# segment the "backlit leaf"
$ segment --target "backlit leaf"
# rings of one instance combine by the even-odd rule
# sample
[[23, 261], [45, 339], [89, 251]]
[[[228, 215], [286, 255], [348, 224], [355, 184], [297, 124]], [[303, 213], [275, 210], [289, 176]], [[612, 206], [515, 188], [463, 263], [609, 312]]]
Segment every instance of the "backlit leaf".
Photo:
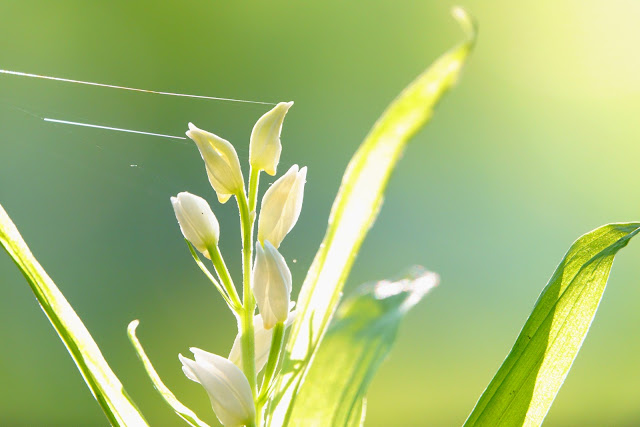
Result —
[[46, 315], [62, 340], [91, 391], [112, 425], [123, 426], [146, 426], [147, 424], [142, 415], [128, 396], [119, 380], [110, 368], [97, 345], [80, 319], [52, 280], [34, 257], [17, 229], [4, 209], [0, 205], [0, 242], [22, 272]]
[[410, 308], [422, 299], [438, 282], [438, 275], [417, 268], [408, 277], [395, 281], [383, 281], [361, 286], [355, 294], [341, 303], [324, 338], [319, 347], [313, 363], [302, 386], [297, 394], [289, 425], [296, 426], [359, 426], [365, 420], [363, 402], [373, 377], [393, 346], [399, 325]]
[[537, 426], [542, 423], [567, 375], [593, 320], [604, 291], [615, 255], [640, 231], [640, 223], [607, 224], [582, 236], [570, 248], [543, 291], [509, 354], [483, 394], [464, 426]]
[[463, 9], [455, 8], [454, 14], [468, 34], [466, 40], [439, 58], [394, 100], [378, 120], [348, 165], [330, 215], [328, 229], [305, 280], [299, 298], [299, 318], [294, 324], [285, 356], [283, 372], [276, 386], [277, 393], [270, 403], [270, 408], [274, 415], [269, 421], [273, 427], [285, 424], [291, 410], [290, 401], [301, 385], [314, 356], [314, 351], [327, 329], [340, 298], [344, 283], [357, 253], [369, 229], [376, 218], [389, 177], [408, 141], [429, 119], [437, 102], [455, 83], [475, 41], [475, 27], [471, 19]]

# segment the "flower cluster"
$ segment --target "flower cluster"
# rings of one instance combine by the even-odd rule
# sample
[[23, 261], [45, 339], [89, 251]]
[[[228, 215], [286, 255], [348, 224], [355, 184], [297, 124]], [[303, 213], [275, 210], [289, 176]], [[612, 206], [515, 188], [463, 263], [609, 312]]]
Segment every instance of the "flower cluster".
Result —
[[[281, 149], [280, 133], [284, 119], [292, 103], [283, 103], [277, 105], [258, 120], [251, 133], [249, 154], [250, 174], [247, 192], [237, 152], [229, 142], [190, 123], [186, 135], [195, 142], [204, 161], [207, 175], [220, 203], [225, 203], [234, 195], [237, 201], [241, 220], [243, 243], [243, 274], [242, 301], [231, 278], [218, 246], [220, 238], [220, 226], [209, 204], [202, 198], [185, 191], [170, 199], [181, 230], [197, 259], [197, 250], [212, 262], [219, 280], [212, 275], [208, 275], [238, 320], [239, 330], [228, 359], [193, 347], [194, 360], [179, 355], [186, 376], [204, 387], [210, 398], [213, 409], [221, 423], [226, 426], [255, 425], [260, 423], [261, 412], [277, 373], [278, 364], [284, 345], [284, 330], [293, 323], [295, 316], [294, 304], [291, 300], [292, 276], [285, 259], [278, 250], [283, 240], [297, 222], [301, 210], [307, 169], [294, 165], [268, 188], [261, 201], [255, 245], [255, 256], [252, 260], [259, 177], [261, 170], [274, 177], [280, 159]], [[257, 387], [257, 375], [264, 370], [261, 387]], [[260, 314], [255, 315], [256, 304]]]

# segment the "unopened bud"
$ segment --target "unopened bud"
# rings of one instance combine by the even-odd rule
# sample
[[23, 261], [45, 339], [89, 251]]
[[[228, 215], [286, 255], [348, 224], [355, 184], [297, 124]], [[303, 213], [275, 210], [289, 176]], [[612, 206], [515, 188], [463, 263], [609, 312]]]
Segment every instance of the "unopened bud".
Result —
[[269, 175], [274, 176], [278, 165], [282, 148], [280, 138], [281, 131], [284, 118], [293, 102], [280, 102], [271, 110], [263, 115], [256, 123], [253, 128], [250, 139], [249, 160], [252, 167], [259, 170], [263, 170]]
[[202, 198], [187, 192], [181, 192], [177, 196], [170, 199], [183, 236], [198, 250], [204, 254], [207, 258], [210, 258], [207, 247], [213, 245], [217, 245], [219, 238], [219, 224], [208, 203]]
[[298, 169], [298, 165], [293, 165], [286, 174], [280, 178], [268, 188], [262, 200], [258, 224], [258, 240], [263, 243], [268, 240], [278, 249], [283, 239], [294, 226], [299, 217], [302, 205], [307, 168]]
[[213, 134], [200, 129], [191, 123], [189, 123], [189, 130], [185, 134], [195, 142], [205, 163], [207, 174], [210, 182], [217, 194], [220, 203], [225, 203], [231, 196], [240, 194], [244, 188], [244, 182], [237, 154], [233, 146], [228, 141]]
[[264, 247], [258, 242], [256, 242], [256, 254], [252, 281], [253, 291], [265, 329], [271, 329], [276, 323], [285, 322], [288, 316], [291, 290], [292, 286], [292, 279], [290, 271], [283, 256], [277, 250], [269, 241], [264, 241]]

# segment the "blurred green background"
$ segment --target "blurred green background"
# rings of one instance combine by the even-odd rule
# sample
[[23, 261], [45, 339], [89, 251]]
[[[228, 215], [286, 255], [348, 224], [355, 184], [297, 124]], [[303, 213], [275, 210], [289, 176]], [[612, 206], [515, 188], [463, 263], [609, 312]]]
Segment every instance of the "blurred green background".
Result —
[[[346, 288], [395, 275], [415, 263], [441, 273], [442, 284], [408, 316], [389, 359], [383, 366], [370, 391], [367, 425], [460, 425], [503, 360], [548, 278], [574, 239], [605, 222], [640, 220], [640, 126], [637, 117], [640, 106], [640, 3], [633, 1], [470, 1], [266, 2], [249, 5], [245, 2], [55, 1], [1, 0], [0, 5], [0, 68], [151, 89], [268, 101], [296, 101], [285, 122], [280, 174], [294, 163], [310, 167], [301, 221], [282, 246], [298, 288], [324, 233], [330, 206], [347, 162], [381, 111], [407, 83], [463, 35], [448, 13], [454, 3], [467, 7], [481, 23], [478, 45], [458, 87], [441, 104], [431, 124], [414, 138], [390, 183], [383, 209], [355, 264]], [[234, 142], [242, 161], [247, 159], [249, 131], [266, 106], [165, 97], [0, 75], [0, 199], [34, 252], [83, 319], [108, 360], [153, 426], [183, 425], [154, 392], [125, 336], [127, 322], [140, 318], [139, 335], [162, 377], [180, 398], [209, 422], [215, 420], [204, 391], [184, 378], [176, 355], [192, 345], [226, 355], [234, 336], [235, 321], [189, 257], [168, 199], [183, 189], [207, 197], [222, 225], [221, 246], [238, 280], [240, 242], [235, 204], [218, 205], [195, 146], [187, 142], [45, 123], [44, 117], [182, 135], [189, 120]], [[106, 420], [9, 257], [0, 254], [0, 426], [106, 425]], [[582, 351], [546, 420], [548, 426], [640, 425], [639, 305], [640, 242], [634, 242], [619, 255], [599, 312]]]

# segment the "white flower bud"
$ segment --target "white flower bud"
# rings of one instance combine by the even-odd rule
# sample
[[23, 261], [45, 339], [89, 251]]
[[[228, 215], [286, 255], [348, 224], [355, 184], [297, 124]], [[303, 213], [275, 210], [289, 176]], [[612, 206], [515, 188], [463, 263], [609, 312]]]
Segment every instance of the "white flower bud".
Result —
[[190, 348], [195, 357], [195, 361], [179, 355], [179, 358], [183, 365], [183, 371], [188, 378], [202, 385], [208, 394], [214, 411], [220, 422], [225, 426], [239, 426], [251, 424], [255, 417], [255, 408], [251, 389], [247, 379], [243, 373], [235, 364], [220, 356], [195, 348]]
[[[255, 361], [256, 373], [259, 373], [264, 367], [268, 360], [272, 339], [274, 329], [265, 329], [261, 314], [253, 317], [255, 352]], [[242, 367], [241, 335], [239, 332], [235, 339], [228, 359], [241, 369]], [[297, 310], [290, 311], [285, 324], [285, 328], [291, 326], [297, 315]]]
[[262, 200], [258, 226], [258, 240], [261, 242], [270, 241], [277, 249], [286, 235], [293, 228], [299, 217], [303, 200], [304, 187], [306, 180], [307, 167], [298, 170], [298, 165], [293, 165], [287, 172], [268, 188]]
[[213, 134], [200, 129], [191, 123], [189, 123], [189, 130], [185, 134], [195, 142], [205, 163], [207, 174], [210, 182], [217, 194], [220, 203], [224, 203], [233, 195], [239, 194], [244, 189], [244, 183], [241, 169], [237, 154], [233, 146], [227, 141]]
[[170, 199], [172, 204], [183, 235], [191, 244], [208, 258], [210, 258], [207, 247], [209, 245], [217, 245], [219, 238], [219, 224], [208, 203], [202, 198], [187, 192], [181, 192], [177, 196]]
[[268, 240], [264, 242], [264, 247], [258, 242], [256, 242], [256, 250], [255, 261], [253, 270], [252, 285], [254, 294], [265, 329], [271, 329], [277, 322], [285, 322], [288, 316], [292, 283], [292, 279], [290, 271], [284, 258]]
[[293, 102], [279, 102], [273, 109], [266, 113], [258, 120], [254, 126], [251, 134], [249, 154], [249, 161], [253, 168], [264, 171], [271, 176], [275, 175], [277, 166], [279, 162], [282, 147], [281, 146], [280, 136], [284, 118]]

